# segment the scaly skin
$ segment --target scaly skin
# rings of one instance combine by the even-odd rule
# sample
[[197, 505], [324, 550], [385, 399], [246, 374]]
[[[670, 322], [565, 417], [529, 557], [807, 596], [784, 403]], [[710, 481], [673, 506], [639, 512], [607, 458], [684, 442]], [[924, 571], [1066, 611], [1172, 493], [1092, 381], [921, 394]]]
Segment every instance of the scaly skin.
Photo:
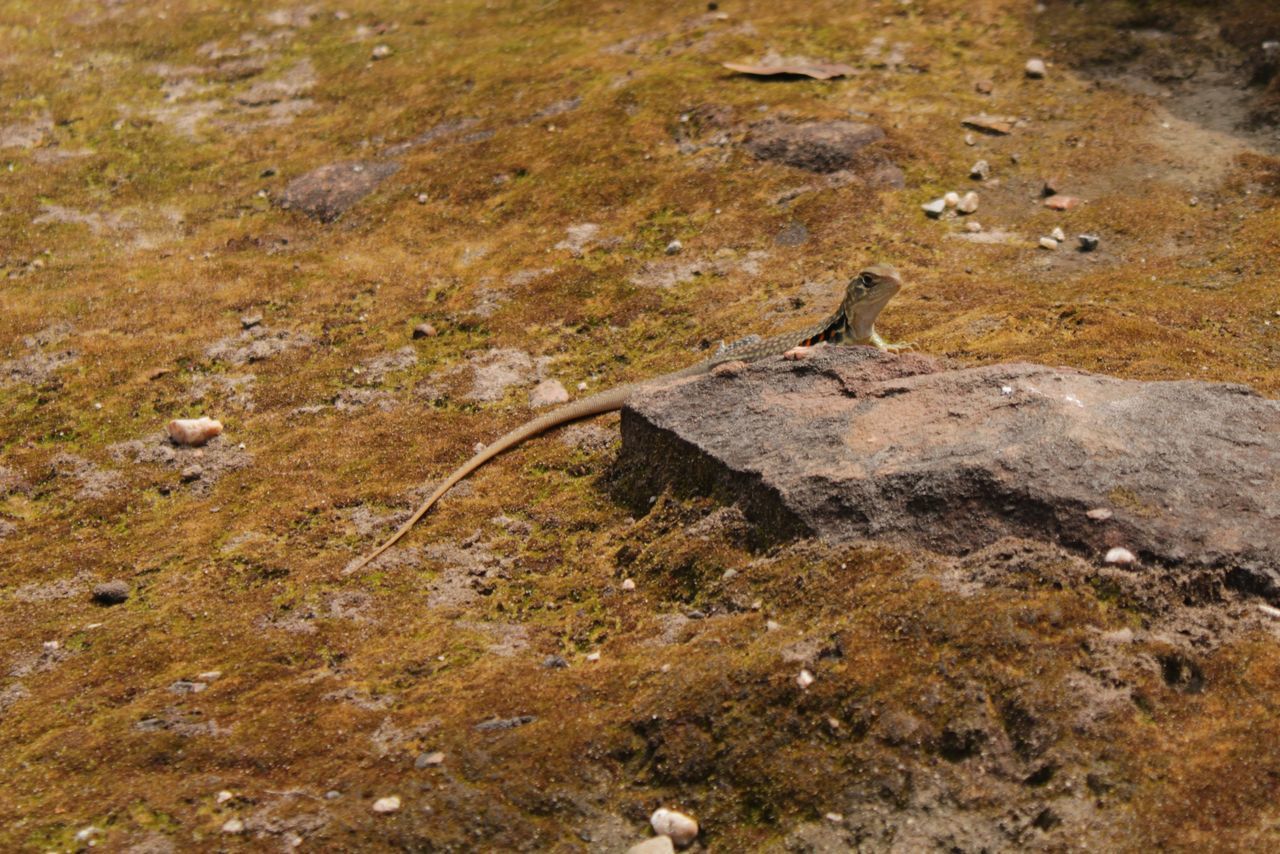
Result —
[[776, 355], [804, 353], [804, 349], [820, 343], [862, 344], [893, 352], [906, 346], [886, 343], [875, 330], [874, 324], [880, 312], [902, 286], [897, 270], [888, 265], [875, 265], [864, 270], [850, 282], [843, 300], [836, 312], [821, 323], [801, 330], [734, 347], [698, 364], [647, 381], [624, 385], [566, 405], [525, 423], [483, 449], [449, 475], [392, 536], [347, 571], [358, 571], [396, 544], [448, 490], [492, 458], [549, 429], [599, 414], [620, 409], [640, 386], [677, 378], [707, 373], [720, 364], [741, 361], [748, 362]]

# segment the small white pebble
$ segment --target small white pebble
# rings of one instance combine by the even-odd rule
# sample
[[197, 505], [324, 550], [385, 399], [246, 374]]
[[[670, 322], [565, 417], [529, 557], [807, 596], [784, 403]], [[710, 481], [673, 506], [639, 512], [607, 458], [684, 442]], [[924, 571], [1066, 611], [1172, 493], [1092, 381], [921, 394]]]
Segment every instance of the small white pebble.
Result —
[[766, 621], [765, 627], [767, 631], [771, 632], [779, 630], [781, 628], [780, 624], [776, 621], [771, 619], [771, 620]]
[[971, 133], [966, 133], [964, 137], [964, 141], [967, 146], [972, 146], [976, 145], [976, 137]]
[[979, 198], [977, 192], [969, 191], [960, 200], [956, 207], [958, 211], [963, 214], [970, 214], [977, 211], [979, 203]]
[[422, 756], [421, 764], [425, 767], [442, 765], [445, 759], [445, 754], [440, 751], [435, 751]]
[[1280, 619], [1280, 609], [1264, 603], [1259, 603], [1258, 608], [1263, 614], [1272, 618]]
[[82, 842], [88, 841], [94, 836], [102, 832], [97, 826], [89, 825], [79, 830], [75, 835], [76, 840]]
[[1193, 196], [1188, 200], [1189, 205], [1193, 207], [1198, 206], [1199, 202], [1198, 197]]
[[838, 824], [843, 822], [844, 817], [841, 813], [829, 812], [824, 816], [827, 821]]
[[737, 569], [730, 568], [725, 570], [722, 574], [722, 580], [728, 581], [734, 578], [738, 573]]
[[96, 410], [101, 410], [103, 407], [101, 403], [99, 402], [94, 402], [92, 407]]
[[392, 54], [392, 50], [390, 46], [385, 44], [380, 44], [373, 48], [370, 55], [371, 59], [378, 60], [386, 58]]
[[628, 848], [626, 854], [672, 854], [675, 850], [673, 843], [669, 836], [661, 835], [647, 839]]
[[49, 651], [57, 651], [60, 647], [60, 642], [56, 640], [48, 641], [43, 643], [44, 650]]
[[582, 391], [586, 391], [588, 387], [586, 382], [579, 382], [577, 385], [577, 390], [581, 392]]
[[796, 678], [796, 682], [801, 689], [805, 689], [815, 682], [815, 678], [811, 672], [806, 669], [802, 669]]
[[636, 590], [636, 584], [633, 579], [627, 578], [621, 584], [621, 589], [628, 592]]
[[1056, 227], [1050, 232], [1050, 236], [1059, 243], [1066, 241], [1066, 235], [1061, 227]]
[[401, 806], [401, 799], [397, 796], [390, 796], [377, 799], [371, 807], [374, 812], [383, 814], [395, 812], [399, 810]]
[[419, 193], [416, 197], [417, 202], [420, 204], [426, 204], [429, 200], [429, 196], [425, 193]]
[[1104, 558], [1105, 563], [1113, 565], [1131, 565], [1137, 562], [1137, 557], [1130, 551], [1121, 547], [1114, 547], [1107, 552]]
[[947, 206], [944, 198], [938, 198], [921, 205], [922, 210], [929, 216], [933, 218], [939, 217], [945, 210]]
[[1058, 242], [1051, 237], [1041, 237], [1038, 242], [1040, 247], [1049, 250], [1055, 250], [1058, 246]]
[[601, 657], [601, 653], [597, 651], [589, 654], [585, 657], [586, 661], [591, 662], [596, 662], [600, 661]]
[[1113, 517], [1113, 511], [1107, 508], [1095, 508], [1087, 511], [1086, 516], [1090, 519], [1096, 521], [1106, 521]]
[[980, 222], [973, 221], [965, 223], [965, 230], [970, 233], [979, 233], [984, 229]]
[[678, 811], [660, 808], [651, 815], [650, 823], [655, 833], [669, 837], [676, 846], [685, 847], [694, 841], [698, 835], [699, 829], [697, 821], [691, 817]]
[[205, 417], [194, 419], [173, 419], [166, 426], [167, 433], [173, 443], [186, 446], [197, 447], [202, 445], [223, 432], [223, 426], [219, 421]]
[[756, 611], [760, 610], [763, 606], [763, 602], [760, 598], [751, 602], [751, 610]]
[[1014, 391], [1013, 387], [1004, 384], [1001, 388], [1001, 395], [1011, 395]]
[[961, 199], [960, 194], [954, 191], [950, 191], [945, 194], [943, 198], [945, 206], [954, 208], [960, 203]]
[[224, 822], [221, 828], [221, 832], [227, 834], [239, 834], [244, 831], [245, 825], [241, 819], [233, 817]]
[[1036, 58], [1032, 58], [1027, 61], [1024, 67], [1025, 73], [1028, 78], [1035, 79], [1040, 79], [1044, 78], [1047, 72], [1045, 63], [1042, 59]]
[[222, 790], [217, 793], [215, 797], [215, 804], [222, 805], [234, 798], [234, 794], [227, 790]]
[[977, 180], [986, 180], [990, 174], [990, 165], [988, 161], [984, 159], [976, 162], [971, 166], [970, 173], [970, 177]]
[[668, 255], [674, 255], [679, 253], [684, 248], [680, 240], [671, 240], [665, 248], [665, 253]]

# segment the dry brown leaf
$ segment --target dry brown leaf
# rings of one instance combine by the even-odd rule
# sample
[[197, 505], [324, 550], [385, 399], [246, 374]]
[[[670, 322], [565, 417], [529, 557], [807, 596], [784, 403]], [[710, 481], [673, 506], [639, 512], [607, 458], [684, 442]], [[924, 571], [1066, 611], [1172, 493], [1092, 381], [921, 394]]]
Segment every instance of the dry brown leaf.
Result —
[[967, 127], [987, 133], [999, 135], [1007, 135], [1012, 132], [1016, 119], [1012, 117], [1003, 117], [981, 114], [962, 118], [962, 124]]
[[739, 73], [755, 76], [802, 76], [820, 80], [832, 79], [856, 74], [856, 69], [848, 65], [837, 63], [808, 62], [787, 64], [755, 65], [736, 63], [723, 63], [723, 67]]

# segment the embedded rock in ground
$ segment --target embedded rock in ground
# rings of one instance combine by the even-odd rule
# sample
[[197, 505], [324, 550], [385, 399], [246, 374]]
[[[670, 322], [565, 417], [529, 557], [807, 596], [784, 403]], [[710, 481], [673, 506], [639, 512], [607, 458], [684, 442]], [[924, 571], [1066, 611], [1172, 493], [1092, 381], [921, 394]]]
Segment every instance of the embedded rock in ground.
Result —
[[296, 209], [315, 219], [325, 222], [332, 222], [370, 193], [400, 168], [398, 163], [387, 161], [346, 161], [323, 166], [292, 180], [285, 188], [279, 199], [280, 207]]
[[791, 123], [768, 121], [753, 126], [744, 143], [748, 151], [758, 159], [778, 162], [815, 172], [827, 173], [862, 166], [878, 166], [883, 164], [883, 160], [873, 163], [864, 162], [866, 147], [884, 138], [884, 133], [878, 126], [844, 121]]
[[682, 491], [707, 492], [740, 504], [765, 539], [811, 534], [835, 541], [881, 538], [953, 554], [977, 549], [1009, 534], [1051, 542], [1100, 560], [1111, 548], [1124, 547], [1138, 556], [1140, 562], [1219, 572], [1232, 587], [1280, 596], [1280, 401], [1264, 399], [1243, 386], [1197, 382], [1141, 382], [1025, 363], [956, 368], [922, 355], [892, 356], [864, 347], [824, 347], [803, 363], [770, 359], [728, 375], [690, 378], [636, 393], [622, 414], [623, 464], [638, 504], [670, 484]]

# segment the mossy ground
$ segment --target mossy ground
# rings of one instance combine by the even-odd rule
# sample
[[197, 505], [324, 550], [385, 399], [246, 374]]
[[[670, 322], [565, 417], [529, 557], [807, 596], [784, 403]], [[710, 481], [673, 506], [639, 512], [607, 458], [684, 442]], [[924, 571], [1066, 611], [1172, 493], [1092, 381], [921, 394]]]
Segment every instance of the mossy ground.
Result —
[[[1250, 152], [1098, 74], [1109, 44], [1142, 55], [1123, 27], [1194, 34], [1219, 23], [1229, 41], [1169, 49], [1208, 59], [1280, 33], [1270, 4], [1057, 4], [1037, 15], [1026, 2], [721, 3], [722, 19], [700, 4], [357, 1], [283, 9], [253, 3], [31, 2], [0, 3], [0, 126], [43, 125], [36, 147], [0, 150], [0, 343], [8, 360], [69, 346], [74, 362], [0, 392], [0, 518], [13, 528], [0, 542], [0, 848], [69, 850], [89, 824], [109, 846], [254, 847], [271, 837], [325, 847], [570, 850], [637, 840], [653, 807], [679, 804], [702, 819], [707, 846], [734, 851], [775, 842], [797, 825], [870, 803], [910, 812], [930, 789], [940, 810], [1011, 828], [1005, 843], [1056, 848], [1059, 822], [1122, 849], [1275, 846], [1280, 658], [1263, 629], [1204, 645], [1201, 692], [1156, 669], [1116, 675], [1136, 698], [1089, 727], [1054, 712], [1093, 632], [1150, 625], [1153, 612], [1100, 585], [1036, 578], [962, 597], [936, 580], [931, 557], [878, 549], [787, 548], [763, 561], [722, 531], [694, 540], [686, 533], [710, 508], [661, 497], [649, 517], [632, 521], [603, 483], [613, 452], [541, 438], [486, 469], [416, 528], [408, 544], [478, 542], [503, 563], [477, 596], [428, 608], [440, 561], [341, 573], [386, 531], [358, 534], [352, 511], [407, 507], [409, 493], [527, 415], [525, 386], [495, 403], [469, 403], [446, 373], [473, 351], [509, 347], [551, 359], [550, 375], [596, 390], [685, 365], [710, 341], [801, 325], [830, 310], [829, 300], [791, 301], [806, 280], [838, 282], [864, 262], [892, 261], [910, 282], [881, 322], [887, 336], [965, 361], [1034, 360], [1139, 378], [1220, 380], [1280, 392], [1280, 163], [1252, 136]], [[680, 152], [680, 115], [703, 103], [727, 107], [737, 128], [766, 116], [867, 119], [885, 127], [908, 188], [876, 194], [855, 185], [772, 200], [814, 177], [725, 148]], [[449, 137], [400, 154], [401, 169], [333, 225], [270, 204], [290, 179], [333, 160], [370, 157], [444, 122], [471, 117], [486, 135]], [[198, 413], [218, 417], [254, 460], [198, 494], [161, 466], [118, 463], [106, 449]], [[1012, 245], [973, 245], [921, 214], [918, 203], [963, 185], [979, 156], [996, 166], [977, 219], [1025, 238]], [[762, 82], [719, 67], [773, 50], [853, 62], [862, 72], [849, 80]], [[312, 343], [243, 367], [205, 354], [251, 313]], [[376, 383], [398, 406], [311, 410], [354, 384], [352, 368], [409, 344], [418, 360]], [[727, 261], [721, 270], [659, 289], [632, 282], [677, 237], [687, 258]], [[123, 485], [91, 499], [50, 469], [59, 452], [122, 472]], [[313, 80], [273, 114], [242, 95], [306, 62]], [[1028, 118], [1011, 136], [965, 145], [960, 117], [982, 111]], [[998, 720], [1012, 751], [993, 769], [955, 720]], [[192, 395], [193, 378], [253, 373], [253, 408], [233, 406], [222, 391]], [[1034, 239], [1056, 226], [1103, 237], [1094, 256], [1035, 250]], [[782, 646], [821, 637], [816, 684], [802, 693]], [[1039, 183], [1054, 174], [1089, 204], [1063, 215], [1038, 205]], [[601, 239], [578, 257], [552, 247], [578, 222], [598, 223]], [[125, 578], [135, 593], [112, 609], [89, 602], [88, 583]], [[902, 44], [902, 62], [886, 67], [863, 56], [874, 38]], [[213, 669], [224, 675], [199, 694], [175, 695], [168, 686]], [[508, 731], [476, 732], [479, 720], [529, 714], [537, 721]], [[1036, 53], [1056, 60], [1046, 81], [1023, 80], [1022, 63]], [[886, 736], [877, 722], [907, 709], [920, 726]], [[803, 246], [776, 245], [774, 234], [798, 221], [811, 235]], [[709, 611], [660, 643], [665, 615]], [[527, 646], [511, 657], [489, 648], [515, 627]], [[405, 802], [396, 816], [373, 815], [371, 800], [395, 793]], [[490, 315], [474, 312], [484, 289], [509, 292]], [[69, 329], [59, 345], [23, 342], [58, 323]], [[1093, 817], [1073, 825], [1070, 805], [1097, 801]], [[415, 756], [443, 750], [443, 766], [415, 769]], [[218, 833], [232, 815], [247, 820], [243, 837]], [[569, 669], [541, 668], [546, 654], [564, 655]], [[410, 341], [423, 319], [441, 334]], [[552, 270], [512, 286], [515, 271]]]

